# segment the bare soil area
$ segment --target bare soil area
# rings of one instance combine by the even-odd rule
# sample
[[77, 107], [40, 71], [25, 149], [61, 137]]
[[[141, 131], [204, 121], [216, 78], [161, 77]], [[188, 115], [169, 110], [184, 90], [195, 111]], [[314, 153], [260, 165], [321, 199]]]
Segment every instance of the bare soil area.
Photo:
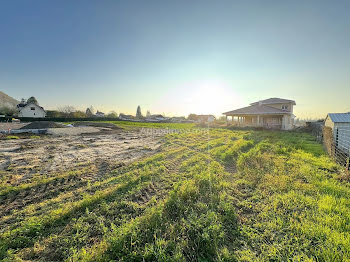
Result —
[[19, 129], [29, 124], [30, 123], [17, 123], [7, 122], [9, 123], [5, 122], [0, 122], [0, 131], [2, 130], [6, 130], [6, 131], [10, 129]]
[[[9, 140], [6, 139], [0, 140], [0, 173], [3, 178], [8, 178], [8, 183], [14, 185], [21, 183], [35, 175], [43, 175], [50, 176], [50, 174], [68, 171], [84, 167], [89, 167], [90, 174], [86, 174], [96, 178], [118, 165], [130, 162], [156, 151], [160, 144], [161, 135], [149, 135], [137, 131], [111, 130], [107, 130], [100, 128], [97, 133], [92, 133], [72, 135], [46, 135], [39, 138], [32, 138]], [[60, 128], [60, 130], [68, 131], [74, 128]]]

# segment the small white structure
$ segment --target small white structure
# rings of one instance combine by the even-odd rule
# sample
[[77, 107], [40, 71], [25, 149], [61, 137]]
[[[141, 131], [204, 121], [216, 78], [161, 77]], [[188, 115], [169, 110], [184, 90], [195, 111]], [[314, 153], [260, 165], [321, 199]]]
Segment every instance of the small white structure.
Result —
[[215, 116], [211, 115], [198, 115], [198, 122], [202, 123], [206, 123], [208, 122], [210, 123], [215, 121], [216, 120]]
[[147, 117], [146, 116], [146, 121], [155, 122], [161, 122], [169, 119], [167, 118], [162, 115], [158, 114], [153, 114], [155, 115], [151, 115]]
[[18, 111], [19, 109], [18, 117], [38, 118], [42, 118], [46, 117], [46, 112], [43, 107], [33, 103], [28, 103], [30, 104], [21, 104], [17, 105]]
[[350, 112], [346, 113], [329, 113], [326, 118], [325, 121], [325, 127], [329, 127], [332, 129], [333, 137], [335, 145], [336, 146], [346, 152], [350, 152]]
[[120, 112], [119, 117], [121, 120], [134, 120], [135, 118], [135, 117], [131, 115], [128, 115], [121, 113]]

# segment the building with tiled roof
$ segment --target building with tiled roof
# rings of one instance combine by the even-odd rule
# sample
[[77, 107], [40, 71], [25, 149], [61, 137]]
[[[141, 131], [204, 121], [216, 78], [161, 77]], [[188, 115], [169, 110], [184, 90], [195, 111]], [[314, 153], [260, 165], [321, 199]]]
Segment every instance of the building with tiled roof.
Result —
[[231, 117], [231, 124], [239, 126], [244, 126], [259, 127], [279, 129], [285, 130], [289, 130], [293, 128], [294, 117], [293, 112], [293, 106], [296, 105], [295, 101], [286, 99], [276, 98], [270, 98], [268, 99], [262, 100], [252, 103], [248, 106], [223, 113], [226, 117], [228, 124]]

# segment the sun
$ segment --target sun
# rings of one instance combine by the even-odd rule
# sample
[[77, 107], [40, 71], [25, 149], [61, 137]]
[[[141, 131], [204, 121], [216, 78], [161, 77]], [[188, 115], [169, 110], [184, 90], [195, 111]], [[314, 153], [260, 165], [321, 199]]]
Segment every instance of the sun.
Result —
[[241, 104], [240, 100], [240, 96], [236, 93], [234, 89], [223, 83], [219, 81], [201, 81], [195, 85], [189, 99], [191, 106], [191, 111], [195, 112], [198, 114], [211, 114], [220, 115], [224, 112], [232, 109]]

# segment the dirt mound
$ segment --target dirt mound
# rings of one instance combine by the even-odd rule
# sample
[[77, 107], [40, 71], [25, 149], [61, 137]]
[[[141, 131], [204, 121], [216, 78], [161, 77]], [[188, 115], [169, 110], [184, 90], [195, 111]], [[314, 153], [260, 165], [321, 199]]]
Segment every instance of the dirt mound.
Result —
[[54, 121], [35, 121], [19, 129], [39, 129], [56, 128], [64, 128], [65, 126], [61, 124], [53, 122]]
[[122, 129], [122, 128], [110, 123], [98, 122], [91, 122], [79, 121], [81, 122], [76, 122], [75, 121], [74, 126], [78, 127], [79, 126], [86, 126], [97, 127], [101, 127], [115, 129]]

